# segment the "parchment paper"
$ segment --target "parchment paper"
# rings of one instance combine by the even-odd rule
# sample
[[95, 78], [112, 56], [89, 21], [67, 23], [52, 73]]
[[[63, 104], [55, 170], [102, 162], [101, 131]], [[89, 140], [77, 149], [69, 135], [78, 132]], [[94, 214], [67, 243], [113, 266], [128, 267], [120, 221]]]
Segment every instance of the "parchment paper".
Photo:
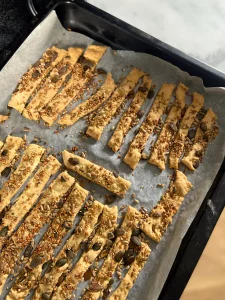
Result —
[[[212, 108], [218, 116], [218, 123], [220, 131], [219, 135], [209, 147], [202, 163], [195, 173], [187, 172], [188, 178], [193, 183], [193, 188], [186, 198], [181, 208], [159, 244], [151, 242], [150, 246], [152, 250], [151, 255], [127, 299], [139, 300], [146, 299], [152, 300], [157, 299], [173, 263], [183, 237], [188, 229], [216, 175], [223, 160], [225, 152], [225, 90], [221, 88], [204, 88], [201, 78], [193, 77], [171, 64], [148, 54], [120, 51], [116, 54], [109, 48], [98, 66], [112, 73], [114, 80], [117, 81], [128, 73], [131, 65], [142, 69], [150, 74], [156, 87], [157, 93], [162, 83], [166, 82], [178, 84], [180, 81], [189, 87], [190, 92], [196, 91], [205, 95], [205, 108]], [[124, 199], [117, 199], [116, 204], [120, 206], [127, 204], [135, 206], [139, 209], [143, 204], [149, 211], [159, 201], [160, 197], [167, 188], [169, 183], [169, 175], [173, 172], [168, 169], [162, 172], [145, 161], [141, 161], [134, 173], [122, 160], [128, 148], [128, 143], [134, 135], [134, 131], [140, 126], [141, 122], [128, 134], [120, 152], [115, 154], [108, 148], [107, 143], [113, 131], [110, 129], [118, 122], [119, 116], [108, 125], [99, 143], [91, 139], [80, 140], [79, 132], [86, 128], [85, 121], [81, 120], [75, 125], [54, 135], [57, 125], [49, 129], [42, 124], [27, 120], [16, 111], [12, 110], [10, 119], [4, 124], [0, 126], [0, 140], [4, 139], [10, 134], [21, 136], [25, 135], [22, 130], [25, 126], [31, 128], [31, 132], [26, 133], [29, 142], [31, 142], [34, 136], [42, 137], [43, 141], [47, 142], [47, 146], [52, 148], [51, 153], [57, 153], [65, 149], [70, 149], [75, 145], [87, 152], [87, 158], [113, 171], [117, 172], [132, 182], [131, 188]], [[30, 65], [37, 61], [46, 48], [55, 45], [65, 48], [72, 46], [81, 46], [85, 47], [89, 44], [96, 42], [89, 38], [77, 33], [66, 31], [61, 25], [55, 13], [53, 11], [32, 33], [18, 50], [1, 72], [0, 77], [1, 96], [0, 101], [0, 113], [7, 113], [7, 103], [20, 78]], [[95, 190], [94, 195], [100, 201], [104, 202], [104, 198], [99, 195], [109, 194], [105, 190], [93, 184], [87, 183], [85, 187]], [[136, 194], [140, 204], [135, 204], [131, 198], [132, 193]], [[144, 106], [146, 113], [154, 100], [150, 99]], [[165, 184], [163, 188], [156, 187], [159, 182]], [[146, 149], [150, 148], [148, 143]], [[217, 214], [216, 208], [213, 212]], [[119, 153], [122, 158], [118, 158]]]

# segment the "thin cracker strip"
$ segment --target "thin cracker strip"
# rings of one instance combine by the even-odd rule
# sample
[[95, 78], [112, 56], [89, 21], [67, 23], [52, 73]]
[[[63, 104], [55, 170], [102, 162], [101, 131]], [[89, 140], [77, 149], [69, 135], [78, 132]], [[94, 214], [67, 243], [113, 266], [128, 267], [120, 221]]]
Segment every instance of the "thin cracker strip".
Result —
[[82, 282], [85, 273], [99, 255], [106, 243], [108, 239], [107, 237], [109, 233], [114, 231], [117, 223], [118, 208], [115, 206], [111, 208], [104, 206], [104, 207], [100, 222], [99, 227], [89, 246], [89, 250], [86, 252], [84, 252], [72, 271], [69, 274], [60, 286], [54, 292], [52, 299], [57, 299], [57, 300], [61, 299], [63, 300], [69, 298], [79, 282]]
[[18, 198], [15, 203], [11, 208], [5, 215], [0, 226], [0, 248], [2, 248], [6, 241], [12, 233], [18, 224], [29, 211], [35, 203], [43, 189], [52, 175], [54, 175], [59, 169], [61, 165], [58, 160], [54, 157], [50, 155], [41, 165], [38, 170], [28, 183], [22, 194]]
[[177, 128], [177, 124], [178, 122], [181, 118], [182, 114], [182, 110], [184, 109], [185, 105], [185, 99], [186, 93], [188, 89], [184, 84], [180, 83], [177, 88], [176, 93], [176, 98], [170, 111], [165, 122], [156, 142], [153, 147], [153, 151], [151, 153], [150, 158], [148, 162], [155, 165], [162, 170], [165, 170], [166, 160], [165, 153], [170, 150], [172, 140], [176, 132]]
[[52, 125], [59, 115], [71, 102], [79, 93], [81, 89], [93, 75], [93, 71], [95, 70], [97, 64], [104, 54], [107, 48], [108, 47], [102, 46], [98, 46], [92, 45], [88, 47], [83, 56], [83, 57], [93, 64], [90, 68], [88, 65], [86, 65], [78, 62], [75, 66], [72, 72], [72, 76], [66, 85], [64, 89], [53, 98], [41, 112], [41, 117], [44, 121], [50, 125]]
[[114, 116], [116, 112], [125, 100], [130, 91], [134, 88], [140, 78], [146, 74], [142, 71], [138, 69], [135, 68], [131, 70], [131, 71], [117, 88], [112, 95], [100, 112], [92, 119], [90, 124], [86, 132], [86, 133], [94, 139], [99, 140], [102, 134], [104, 129], [113, 117]]
[[0, 124], [2, 124], [9, 119], [9, 115], [0, 115]]
[[152, 80], [147, 76], [144, 76], [142, 85], [140, 87], [127, 111], [125, 112], [117, 125], [117, 126], [113, 134], [108, 143], [108, 146], [115, 152], [117, 152], [120, 148], [123, 142], [124, 138], [128, 132], [132, 127], [132, 123], [137, 119], [137, 115], [141, 107], [147, 98], [149, 89], [150, 89], [152, 84]]
[[36, 207], [34, 208], [15, 234], [8, 240], [0, 255], [0, 261], [2, 262], [0, 265], [0, 293], [2, 293], [2, 289], [5, 283], [8, 276], [11, 272], [16, 262], [23, 250], [30, 242], [38, 232], [43, 226], [43, 225], [49, 221], [52, 214], [52, 210], [56, 209], [60, 199], [63, 197], [63, 196], [69, 189], [74, 182], [74, 178], [67, 174], [67, 172], [62, 172], [64, 173], [60, 173], [56, 180], [53, 181], [47, 189], [46, 189]]
[[8, 136], [5, 141], [4, 145], [1, 149], [0, 154], [0, 174], [5, 168], [10, 167], [10, 166], [18, 154], [18, 151], [23, 144], [24, 144], [24, 140], [21, 138], [20, 137]]
[[58, 65], [53, 69], [41, 88], [37, 93], [32, 99], [28, 105], [23, 111], [23, 116], [29, 119], [38, 120], [40, 119], [39, 111], [56, 95], [58, 91], [65, 82], [72, 70], [75, 64], [82, 53], [84, 49], [80, 48], [68, 48], [68, 55], [62, 59], [62, 61], [58, 63]]
[[218, 133], [218, 131], [216, 127], [214, 129], [213, 125], [214, 125], [217, 118], [217, 117], [211, 108], [210, 108], [205, 115], [202, 120], [197, 129], [195, 137], [194, 143], [188, 153], [186, 153], [182, 160], [182, 163], [186, 165], [190, 170], [194, 171], [198, 166], [201, 160], [208, 145], [215, 137]]
[[188, 134], [189, 129], [194, 121], [198, 113], [204, 104], [204, 99], [203, 95], [199, 94], [195, 91], [193, 94], [193, 99], [192, 104], [188, 107], [182, 120], [177, 134], [173, 143], [172, 148], [170, 152], [169, 159], [170, 168], [177, 169], [178, 169], [179, 160], [183, 152], [185, 143], [185, 140]]
[[88, 160], [81, 157], [68, 152], [69, 151], [63, 151], [62, 154], [64, 163], [67, 168], [72, 170], [76, 172], [86, 178], [100, 185], [110, 191], [122, 197], [125, 195], [131, 184], [131, 182], [108, 170], [100, 166], [93, 163]]
[[6, 181], [0, 191], [0, 200], [1, 198], [0, 207], [0, 211], [1, 213], [3, 209], [10, 204], [10, 201], [13, 197], [16, 194], [26, 181], [32, 174], [35, 169], [38, 165], [45, 150], [44, 148], [38, 145], [34, 144], [30, 144], [25, 151], [18, 166], [14, 172], [11, 175], [8, 181]]
[[[118, 257], [118, 253], [123, 252], [123, 253], [128, 249], [131, 236], [133, 231], [137, 226], [140, 220], [140, 213], [136, 209], [129, 206], [126, 213], [125, 217], [121, 226], [125, 231], [125, 232], [122, 236], [118, 236], [113, 244], [107, 257], [97, 274], [90, 285], [87, 292], [84, 294], [83, 299], [86, 300], [93, 300], [98, 299], [102, 296], [103, 290], [107, 288], [108, 284], [114, 273], [119, 263], [123, 256]], [[94, 287], [97, 284], [102, 290], [95, 290]]]
[[156, 242], [160, 242], [167, 228], [172, 221], [173, 216], [177, 213], [184, 199], [186, 194], [191, 190], [192, 184], [188, 180], [186, 176], [181, 172], [177, 170], [176, 175], [175, 181], [172, 181], [168, 189], [164, 194], [158, 204], [154, 207], [150, 213], [149, 217], [146, 219], [141, 221], [140, 225], [140, 229], [148, 236]]
[[35, 63], [21, 78], [17, 87], [13, 93], [11, 98], [8, 104], [8, 106], [13, 108], [17, 110], [22, 113], [26, 103], [31, 96], [35, 92], [52, 68], [60, 62], [67, 53], [65, 50], [56, 48], [57, 47], [52, 47], [45, 52], [40, 60]]
[[103, 84], [93, 96], [92, 96], [87, 100], [76, 107], [68, 113], [61, 117], [61, 119], [57, 122], [61, 125], [65, 125], [68, 126], [73, 124], [79, 120], [81, 118], [92, 112], [102, 105], [104, 102], [108, 100], [116, 86], [113, 79], [111, 73], [108, 73], [104, 83]]
[[[7, 299], [24, 299], [28, 293], [30, 289], [36, 286], [39, 281], [41, 277], [42, 270], [44, 263], [46, 263], [52, 258], [53, 252], [55, 247], [61, 243], [62, 239], [69, 229], [72, 228], [74, 220], [77, 214], [80, 210], [86, 199], [89, 193], [88, 191], [84, 189], [76, 182], [73, 189], [67, 198], [63, 206], [59, 210], [53, 221], [39, 244], [34, 251], [26, 264], [25, 269], [26, 271], [23, 277], [23, 280], [20, 279], [20, 274], [17, 276], [19, 277], [12, 288]], [[35, 266], [34, 262], [39, 260], [39, 264]], [[22, 274], [25, 272], [22, 270]]]
[[129, 165], [133, 169], [135, 169], [139, 162], [141, 158], [141, 154], [147, 142], [155, 127], [158, 123], [166, 108], [169, 102], [173, 91], [176, 85], [172, 84], [168, 84], [164, 83], [158, 93], [150, 110], [145, 120], [142, 124], [137, 135], [134, 138], [125, 157], [124, 158], [124, 162]]
[[148, 245], [142, 242], [140, 251], [131, 265], [127, 273], [123, 279], [122, 280], [119, 286], [111, 295], [108, 299], [111, 300], [125, 300], [127, 297], [129, 292], [133, 286], [140, 272], [144, 267], [145, 263], [146, 263], [151, 251]]
[[[92, 205], [85, 213], [83, 217], [80, 222], [76, 228], [74, 233], [67, 242], [62, 249], [59, 254], [56, 258], [51, 271], [45, 274], [38, 287], [36, 291], [34, 299], [42, 299], [43, 294], [51, 295], [60, 277], [69, 266], [72, 260], [76, 256], [82, 242], [87, 241], [94, 229], [99, 217], [103, 210], [104, 206], [98, 201], [94, 201]], [[63, 260], [64, 264], [62, 265], [59, 263]], [[56, 266], [60, 264], [62, 266]]]
[[0, 150], [3, 146], [4, 144], [1, 140], [0, 143]]

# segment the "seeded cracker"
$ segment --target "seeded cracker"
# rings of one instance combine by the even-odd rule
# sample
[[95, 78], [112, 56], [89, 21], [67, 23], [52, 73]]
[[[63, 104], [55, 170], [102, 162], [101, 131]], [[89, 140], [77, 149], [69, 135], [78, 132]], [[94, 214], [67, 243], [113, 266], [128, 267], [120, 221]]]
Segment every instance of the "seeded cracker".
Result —
[[139, 253], [132, 264], [131, 265], [127, 273], [123, 279], [122, 280], [119, 286], [112, 294], [109, 298], [109, 300], [125, 300], [127, 297], [129, 292], [133, 286], [140, 272], [143, 268], [151, 252], [151, 251], [148, 245], [144, 243], [141, 244], [141, 249]]
[[54, 67], [56, 65], [66, 56], [67, 52], [66, 50], [55, 48], [57, 47], [53, 47], [46, 50], [42, 57], [39, 61], [38, 61], [22, 76], [16, 89], [13, 93], [10, 102], [9, 100], [8, 106], [18, 110], [21, 114], [28, 100], [38, 88], [42, 81], [47, 75]]
[[[12, 233], [20, 221], [31, 208], [33, 206], [40, 195], [41, 192], [47, 183], [51, 176], [55, 174], [59, 169], [61, 165], [56, 158], [50, 155], [41, 165], [35, 175], [31, 179], [24, 190], [22, 194], [16, 200], [16, 202], [5, 215], [0, 226], [0, 249], [4, 246], [6, 240]], [[1, 234], [5, 229], [5, 235]]]
[[216, 121], [217, 117], [210, 107], [210, 109], [207, 112], [199, 125], [195, 136], [195, 140], [193, 145], [190, 151], [186, 154], [182, 160], [182, 164], [183, 162], [190, 170], [194, 171], [197, 167], [199, 164], [200, 160], [203, 156], [206, 149], [211, 140], [215, 138], [215, 137], [218, 133], [218, 131], [213, 132], [212, 128]]
[[6, 140], [3, 147], [1, 148], [0, 153], [0, 174], [5, 168], [9, 167], [17, 155], [19, 149], [24, 143], [23, 139], [19, 137], [9, 136], [6, 139]]
[[78, 121], [81, 118], [95, 110], [103, 104], [109, 98], [116, 86], [112, 77], [111, 73], [108, 73], [108, 74], [103, 85], [99, 88], [97, 92], [87, 100], [76, 107], [68, 113], [61, 118], [58, 122], [61, 125], [71, 125]]
[[121, 197], [125, 195], [131, 184], [131, 181], [126, 180], [119, 176], [117, 176], [112, 172], [100, 166], [93, 163], [88, 160], [76, 155], [72, 154], [67, 151], [63, 151], [62, 154], [64, 163], [67, 168], [72, 170], [76, 172], [86, 178], [98, 184]]
[[140, 213], [134, 208], [129, 205], [125, 217], [121, 226], [124, 230], [124, 234], [117, 237], [107, 257], [93, 281], [97, 286], [103, 287], [99, 290], [91, 289], [92, 283], [90, 285], [87, 292], [83, 295], [83, 300], [93, 300], [98, 299], [102, 296], [104, 289], [106, 289], [110, 280], [112, 277], [119, 263], [122, 259], [124, 252], [128, 249], [131, 236], [133, 231], [137, 226], [140, 220]]
[[[53, 211], [57, 206], [59, 201], [63, 196], [69, 189], [74, 182], [74, 178], [68, 175], [67, 172], [62, 172], [51, 184], [45, 191], [42, 196], [36, 207], [34, 208], [15, 234], [8, 240], [5, 246], [0, 254], [0, 262], [1, 260], [0, 269], [0, 293], [2, 293], [2, 289], [5, 283], [8, 276], [11, 272], [14, 266], [22, 251], [29, 243], [43, 226], [43, 225], [49, 221]], [[64, 181], [61, 180], [62, 176], [66, 180]]]
[[132, 127], [132, 123], [136, 120], [138, 113], [141, 107], [147, 98], [147, 96], [152, 84], [152, 80], [147, 76], [143, 76], [143, 82], [135, 96], [130, 106], [126, 112], [125, 112], [117, 125], [117, 126], [111, 138], [108, 143], [108, 146], [115, 152], [117, 152], [120, 148], [122, 144], [123, 140], [127, 133]]
[[[75, 183], [73, 190], [67, 198], [63, 206], [59, 211], [39, 244], [34, 251], [31, 256], [27, 263], [25, 268], [27, 272], [25, 273], [27, 274], [22, 281], [18, 279], [11, 290], [7, 299], [24, 299], [27, 295], [30, 289], [35, 287], [38, 283], [41, 278], [42, 268], [44, 263], [48, 262], [52, 257], [53, 252], [55, 247], [61, 243], [62, 239], [69, 229], [73, 227], [73, 222], [78, 212], [79, 212], [87, 197], [89, 192], [81, 187], [78, 183]], [[34, 261], [38, 261], [38, 265], [31, 268]]]
[[32, 144], [30, 144], [25, 151], [18, 166], [14, 172], [11, 175], [8, 181], [6, 181], [0, 191], [0, 211], [1, 213], [3, 209], [10, 204], [10, 201], [13, 197], [19, 190], [24, 183], [25, 183], [29, 176], [31, 176], [33, 172], [38, 165], [43, 154], [44, 154], [45, 150], [45, 149], [38, 145]]
[[201, 108], [204, 104], [204, 96], [195, 92], [193, 94], [193, 99], [192, 104], [188, 107], [182, 120], [177, 134], [174, 142], [169, 156], [170, 168], [177, 169], [178, 169], [178, 165], [181, 154], [182, 155], [184, 148], [185, 140], [188, 134], [189, 129], [194, 121], [197, 114]]
[[84, 274], [92, 264], [97, 257], [100, 253], [106, 244], [108, 233], [113, 232], [117, 224], [118, 207], [114, 206], [110, 209], [108, 206], [104, 206], [103, 213], [101, 217], [99, 228], [96, 233], [91, 243], [89, 252], [84, 252], [72, 271], [68, 275], [65, 280], [56, 290], [53, 295], [52, 299], [58, 300], [62, 299], [63, 300], [70, 297], [74, 289], [75, 289], [79, 282], [82, 282]]
[[145, 120], [142, 124], [137, 135], [134, 138], [125, 157], [124, 158], [124, 162], [129, 165], [133, 169], [135, 169], [139, 162], [141, 158], [141, 154], [149, 138], [158, 122], [160, 118], [163, 114], [169, 102], [173, 91], [176, 85], [172, 84], [168, 84], [164, 83], [158, 93], [150, 110]]
[[54, 263], [50, 272], [45, 274], [38, 287], [36, 291], [34, 299], [43, 299], [43, 294], [50, 295], [55, 287], [60, 277], [69, 266], [72, 260], [76, 256], [82, 242], [85, 242], [89, 238], [97, 223], [100, 215], [104, 207], [100, 202], [94, 201], [93, 205], [86, 211], [78, 226], [76, 227], [75, 232], [70, 238], [64, 246], [56, 258]]
[[170, 148], [172, 140], [177, 130], [177, 124], [178, 122], [181, 118], [182, 110], [184, 109], [185, 105], [185, 98], [186, 92], [188, 89], [184, 84], [180, 83], [177, 88], [176, 93], [176, 98], [170, 111], [165, 122], [163, 127], [153, 148], [149, 161], [149, 163], [153, 164], [160, 168], [162, 170], [166, 169], [165, 168], [166, 160], [165, 154]]
[[141, 221], [140, 228], [144, 233], [156, 242], [160, 242], [160, 241], [168, 226], [172, 221], [173, 216], [177, 213], [183, 201], [186, 194], [191, 190], [192, 184], [188, 180], [186, 176], [181, 172], [177, 170], [176, 175], [175, 181], [172, 181], [168, 189], [162, 197], [158, 204], [154, 207], [150, 213], [150, 216], [146, 219]]
[[0, 124], [2, 124], [7, 120], [9, 119], [9, 116], [7, 115], [0, 115]]
[[67, 77], [71, 72], [75, 64], [82, 53], [84, 49], [80, 48], [69, 48], [67, 54], [57, 66], [52, 70], [50, 74], [46, 79], [42, 87], [32, 99], [28, 105], [23, 111], [23, 116], [29, 119], [38, 120], [41, 118], [39, 113], [42, 108], [55, 96], [59, 89], [65, 81]]
[[145, 74], [144, 72], [138, 69], [135, 68], [131, 70], [131, 71], [117, 88], [112, 95], [103, 108], [92, 120], [88, 128], [86, 133], [94, 139], [99, 140], [101, 136], [104, 129], [110, 121], [115, 114], [118, 109], [122, 104], [125, 100], [130, 91], [134, 88], [140, 78], [144, 76]]
[[85, 52], [83, 56], [92, 66], [90, 67], [81, 63], [77, 63], [73, 69], [71, 78], [68, 82], [63, 90], [55, 96], [41, 112], [41, 118], [50, 125], [52, 125], [59, 115], [71, 102], [75, 97], [79, 95], [81, 89], [93, 75], [93, 71], [95, 70], [97, 64], [100, 60], [106, 51], [107, 47], [103, 46], [90, 45]]

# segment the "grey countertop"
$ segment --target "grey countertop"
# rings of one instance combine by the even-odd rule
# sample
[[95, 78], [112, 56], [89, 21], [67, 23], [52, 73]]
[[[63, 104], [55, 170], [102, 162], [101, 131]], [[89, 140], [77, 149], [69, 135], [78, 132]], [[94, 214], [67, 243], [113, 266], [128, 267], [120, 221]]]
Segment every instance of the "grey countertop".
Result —
[[225, 1], [217, 0], [158, 0], [116, 0], [112, 1], [100, 0], [90, 0], [88, 2], [140, 29], [159, 39], [200, 60], [208, 64], [221, 71], [225, 72]]

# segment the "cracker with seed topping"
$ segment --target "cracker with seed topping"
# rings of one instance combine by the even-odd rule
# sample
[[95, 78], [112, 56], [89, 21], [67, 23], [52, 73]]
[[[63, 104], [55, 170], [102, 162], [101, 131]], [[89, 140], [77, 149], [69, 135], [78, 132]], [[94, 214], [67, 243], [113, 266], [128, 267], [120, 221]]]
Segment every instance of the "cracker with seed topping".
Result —
[[82, 58], [83, 58], [87, 61], [85, 63], [81, 63], [78, 61], [73, 69], [71, 78], [65, 86], [63, 90], [56, 95], [40, 112], [42, 118], [48, 125], [52, 125], [57, 118], [76, 96], [79, 96], [80, 91], [83, 87], [93, 75], [97, 64], [100, 60], [104, 54], [107, 48], [104, 46], [90, 45], [86, 50]]
[[[99, 201], [94, 201], [91, 207], [88, 208], [80, 222], [76, 228], [74, 233], [67, 242], [62, 249], [58, 255], [55, 259], [51, 271], [45, 274], [38, 287], [36, 291], [34, 299], [43, 299], [44, 295], [49, 296], [51, 295], [58, 281], [61, 276], [69, 266], [73, 258], [76, 256], [80, 246], [83, 242], [85, 246], [85, 244], [92, 233], [94, 229], [97, 224], [99, 217], [103, 210], [104, 206]], [[111, 223], [114, 224], [113, 220]]]
[[67, 54], [50, 73], [40, 90], [35, 95], [27, 106], [23, 111], [23, 116], [29, 119], [38, 120], [40, 119], [40, 110], [55, 96], [62, 85], [68, 77], [81, 54], [82, 54], [83, 50], [82, 48], [69, 48]]
[[64, 205], [59, 210], [44, 236], [41, 241], [32, 254], [25, 266], [26, 274], [23, 275], [23, 280], [21, 281], [20, 274], [24, 274], [24, 270], [19, 274], [18, 279], [13, 286], [7, 298], [8, 299], [21, 299], [25, 298], [31, 288], [34, 288], [40, 280], [43, 267], [43, 265], [49, 261], [52, 257], [55, 247], [59, 245], [67, 231], [72, 228], [74, 220], [78, 212], [79, 212], [87, 197], [89, 192], [81, 187], [78, 183], [76, 183], [69, 195], [66, 199]]
[[7, 115], [1, 115], [0, 113], [0, 124], [2, 124], [9, 119], [9, 116]]
[[123, 142], [124, 138], [128, 132], [132, 127], [132, 123], [136, 120], [141, 107], [147, 98], [147, 96], [152, 84], [152, 80], [148, 76], [144, 76], [142, 84], [139, 88], [131, 104], [128, 109], [123, 115], [118, 124], [113, 134], [108, 143], [108, 146], [115, 152], [117, 152], [120, 148]]
[[68, 191], [74, 182], [74, 178], [67, 174], [67, 172], [63, 172], [58, 175], [57, 179], [54, 180], [50, 185], [44, 192], [41, 198], [36, 207], [32, 210], [30, 214], [19, 228], [11, 237], [7, 242], [5, 246], [0, 254], [0, 259], [2, 263], [0, 265], [0, 272], [1, 276], [0, 281], [0, 293], [2, 293], [2, 289], [5, 283], [8, 276], [11, 272], [17, 260], [25, 247], [27, 247], [30, 242], [38, 232], [42, 228], [45, 223], [49, 222], [52, 212], [58, 205], [59, 201]]
[[130, 188], [131, 182], [108, 170], [100, 166], [93, 163], [86, 159], [68, 152], [65, 149], [62, 153], [64, 163], [67, 168], [72, 170], [76, 172], [86, 178], [98, 184], [121, 197], [125, 196], [126, 192]]
[[162, 170], [166, 169], [165, 168], [166, 163], [166, 159], [165, 155], [167, 151], [169, 151], [171, 144], [172, 140], [178, 129], [177, 128], [177, 124], [180, 119], [181, 119], [182, 115], [182, 110], [184, 109], [185, 105], [185, 99], [186, 93], [188, 89], [184, 84], [180, 83], [177, 88], [176, 93], [176, 98], [171, 109], [169, 113], [162, 129], [155, 144], [154, 143], [152, 154], [151, 152], [150, 158], [148, 162], [155, 165], [161, 169]]
[[0, 249], [3, 246], [18, 224], [29, 211], [35, 203], [43, 189], [52, 175], [54, 175], [59, 169], [61, 165], [58, 160], [54, 157], [50, 155], [50, 156], [46, 158], [39, 168], [35, 174], [28, 183], [26, 187], [20, 196], [16, 200], [16, 202], [5, 215], [0, 226]]
[[147, 142], [155, 127], [158, 123], [166, 108], [169, 102], [172, 95], [173, 89], [174, 91], [175, 86], [174, 84], [170, 84], [164, 83], [158, 93], [148, 114], [145, 120], [142, 124], [137, 135], [134, 138], [125, 157], [124, 158], [124, 162], [129, 165], [133, 169], [135, 169], [139, 162], [141, 158], [141, 154]]
[[22, 138], [18, 137], [11, 136], [9, 135], [6, 139], [6, 140], [0, 151], [0, 173], [4, 170], [11, 165], [18, 155], [18, 150], [24, 145], [24, 141]]
[[84, 294], [83, 299], [86, 300], [92, 299], [93, 300], [98, 299], [102, 296], [103, 292], [107, 287], [109, 282], [113, 275], [119, 263], [122, 259], [125, 252], [128, 248], [132, 232], [137, 226], [140, 220], [140, 213], [134, 208], [129, 205], [121, 227], [124, 231], [116, 239], [106, 259], [101, 267], [98, 272], [95, 278], [93, 279], [88, 288], [88, 291]]
[[150, 213], [149, 217], [141, 221], [140, 225], [140, 229], [148, 236], [156, 242], [160, 242], [167, 228], [172, 221], [173, 217], [178, 211], [185, 197], [191, 189], [192, 185], [187, 178], [182, 172], [177, 170], [176, 173], [176, 177], [174, 181], [172, 181], [168, 189], [164, 194], [158, 204], [154, 207]]
[[185, 140], [188, 134], [189, 129], [193, 123], [198, 113], [204, 104], [204, 96], [194, 91], [193, 95], [193, 100], [190, 106], [188, 107], [182, 120], [177, 134], [174, 141], [170, 152], [169, 159], [170, 168], [177, 169], [178, 169], [179, 160], [183, 152], [185, 143]]
[[108, 100], [116, 86], [112, 77], [111, 73], [108, 73], [108, 74], [103, 84], [93, 96], [92, 96], [87, 100], [76, 107], [68, 113], [61, 117], [61, 119], [57, 122], [61, 125], [65, 125], [68, 126], [73, 124], [83, 117], [99, 108], [104, 102]]
[[123, 103], [128, 95], [135, 86], [140, 78], [144, 76], [145, 74], [144, 72], [136, 68], [135, 68], [131, 70], [131, 71], [123, 80], [121, 83], [114, 92], [111, 97], [99, 113], [92, 119], [90, 124], [86, 132], [86, 133], [94, 139], [98, 140], [100, 139], [104, 129], [111, 120]]
[[39, 87], [41, 83], [45, 78], [50, 71], [67, 55], [67, 51], [53, 46], [52, 48], [47, 49], [43, 55], [21, 78], [17, 87], [13, 93], [11, 98], [8, 104], [8, 106], [18, 110], [21, 114], [28, 100]]
[[10, 201], [13, 197], [16, 194], [26, 181], [33, 173], [33, 172], [38, 165], [45, 150], [44, 148], [38, 145], [34, 144], [30, 144], [25, 151], [18, 166], [14, 172], [11, 175], [8, 181], [6, 181], [0, 191], [0, 212], [2, 212], [4, 208], [10, 204]]
[[141, 243], [141, 247], [140, 251], [131, 265], [127, 273], [116, 290], [114, 291], [108, 299], [111, 300], [125, 300], [127, 297], [129, 292], [133, 286], [140, 272], [143, 268], [151, 252], [150, 248], [149, 247], [146, 243]]
[[194, 143], [188, 153], [185, 154], [182, 160], [182, 163], [186, 165], [189, 169], [193, 171], [198, 167], [201, 160], [209, 143], [218, 135], [218, 128], [214, 127], [217, 117], [215, 113], [213, 112], [211, 108], [210, 108], [205, 115], [199, 125], [196, 132], [195, 136]]
[[100, 221], [99, 227], [89, 246], [89, 251], [82, 254], [81, 258], [79, 260], [76, 264], [74, 268], [69, 274], [60, 286], [54, 292], [52, 299], [61, 300], [65, 299], [70, 297], [73, 291], [77, 286], [79, 282], [82, 282], [85, 273], [99, 255], [108, 240], [108, 233], [113, 232], [116, 226], [116, 222], [118, 213], [118, 209], [115, 205], [111, 208], [107, 207], [109, 206], [104, 206], [103, 212]]

